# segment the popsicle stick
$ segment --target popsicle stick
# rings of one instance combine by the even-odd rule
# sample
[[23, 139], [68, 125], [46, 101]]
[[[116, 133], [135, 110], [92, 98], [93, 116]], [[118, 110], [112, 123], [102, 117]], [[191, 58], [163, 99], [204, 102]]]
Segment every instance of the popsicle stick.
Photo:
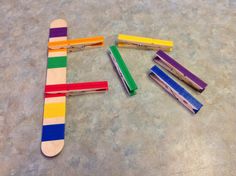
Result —
[[[45, 96], [44, 109], [43, 125], [42, 130], [42, 135], [41, 150], [44, 155], [48, 157], [52, 157], [57, 155], [62, 151], [64, 144], [65, 125], [66, 105], [66, 97], [64, 93], [59, 95], [49, 95]], [[62, 84], [66, 84], [66, 78], [67, 56], [67, 49], [60, 49], [58, 50], [48, 50], [48, 65], [46, 81], [46, 85]], [[58, 41], [62, 41], [67, 40], [67, 21], [60, 19], [58, 19], [53, 21], [50, 25], [49, 42]]]

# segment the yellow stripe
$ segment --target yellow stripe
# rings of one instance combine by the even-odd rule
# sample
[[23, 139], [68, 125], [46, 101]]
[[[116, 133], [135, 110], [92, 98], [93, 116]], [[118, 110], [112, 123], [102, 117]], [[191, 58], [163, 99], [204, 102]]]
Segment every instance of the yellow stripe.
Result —
[[153, 44], [164, 45], [173, 47], [173, 41], [162, 40], [158, 39], [147, 38], [143, 37], [133, 36], [121, 34], [118, 35], [118, 40], [127, 41], [140, 43]]
[[64, 103], [48, 103], [46, 104], [45, 102], [44, 109], [44, 118], [50, 118], [61, 117], [65, 117], [66, 109], [66, 104]]

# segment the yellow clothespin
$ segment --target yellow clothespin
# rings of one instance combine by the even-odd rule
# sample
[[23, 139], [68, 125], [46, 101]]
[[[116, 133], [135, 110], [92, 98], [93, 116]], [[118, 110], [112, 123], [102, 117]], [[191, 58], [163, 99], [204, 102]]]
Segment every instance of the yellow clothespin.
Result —
[[119, 34], [117, 43], [118, 47], [138, 48], [142, 49], [153, 50], [160, 50], [160, 49], [164, 51], [172, 51], [173, 45], [173, 41], [162, 40], [158, 39], [149, 38], [134, 36], [127, 35], [121, 34]]

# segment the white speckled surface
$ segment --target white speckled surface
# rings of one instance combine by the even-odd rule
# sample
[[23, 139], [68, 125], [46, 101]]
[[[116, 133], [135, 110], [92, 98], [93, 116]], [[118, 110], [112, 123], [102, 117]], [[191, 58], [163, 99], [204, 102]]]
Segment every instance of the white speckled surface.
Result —
[[[164, 1], [148, 0], [129, 0], [100, 1], [94, 0], [64, 0], [56, 1], [11, 0], [1, 1], [0, 10], [1, 19], [0, 40], [0, 81], [1, 85], [0, 98], [0, 175], [4, 176], [13, 175], [22, 176], [41, 175], [120, 176], [236, 176], [236, 154], [236, 64], [235, 54], [236, 48], [236, 5], [235, 0], [214, 0], [202, 1], [186, 0], [182, 1], [172, 0]], [[52, 19], [63, 18], [68, 21], [70, 38], [103, 35], [107, 38], [105, 48], [89, 50], [69, 55], [68, 68], [68, 82], [102, 80], [109, 80], [110, 90], [107, 94], [87, 95], [76, 97], [70, 97], [67, 102], [66, 144], [62, 153], [53, 159], [47, 159], [40, 152], [40, 144], [43, 109], [43, 97], [47, 60], [47, 50], [48, 28]], [[205, 105], [197, 115], [193, 115], [147, 77], [147, 71], [153, 65], [152, 58], [155, 52], [149, 51], [126, 49], [119, 49], [139, 87], [137, 95], [131, 98], [127, 97], [124, 91], [106, 53], [108, 46], [112, 44], [118, 33], [122, 33], [173, 40], [175, 45], [172, 56], [207, 82], [209, 87], [201, 94], [197, 93], [180, 83], [185, 87]]]

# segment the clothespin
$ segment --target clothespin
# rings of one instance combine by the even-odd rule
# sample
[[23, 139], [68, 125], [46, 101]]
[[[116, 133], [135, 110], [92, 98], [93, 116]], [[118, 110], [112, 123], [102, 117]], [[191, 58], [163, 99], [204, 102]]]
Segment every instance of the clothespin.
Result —
[[170, 94], [175, 98], [193, 113], [197, 113], [201, 108], [203, 105], [188, 92], [171, 78], [166, 74], [159, 68], [157, 66], [153, 66], [150, 70], [149, 76], [162, 87]]
[[160, 50], [158, 52], [157, 50], [156, 56], [153, 60], [161, 66], [167, 70], [175, 76], [181, 80], [182, 80], [187, 84], [198, 91], [201, 92], [205, 89], [207, 85], [206, 83], [183, 66], [164, 52]]
[[101, 81], [97, 82], [87, 82], [75, 83], [65, 84], [47, 85], [45, 87], [45, 94], [47, 95], [51, 95], [64, 94], [68, 96], [73, 95], [78, 95], [86, 93], [103, 92], [108, 90], [108, 82], [106, 81]]
[[158, 50], [160, 49], [166, 51], [172, 51], [173, 45], [173, 41], [162, 40], [158, 39], [148, 38], [135, 36], [125, 35], [123, 34], [119, 34], [118, 37], [118, 42], [117, 40], [118, 47], [136, 48], [141, 49], [154, 50]]
[[125, 88], [125, 89], [130, 96], [132, 96], [136, 94], [136, 92], [137, 86], [128, 69], [117, 48], [116, 46], [110, 46], [108, 53], [115, 68]]
[[99, 47], [104, 46], [104, 36], [95, 36], [97, 37], [82, 38], [67, 40], [61, 41], [57, 41], [49, 42], [48, 44], [48, 48], [51, 49], [58, 49], [67, 48], [68, 52], [79, 51], [83, 49]]

